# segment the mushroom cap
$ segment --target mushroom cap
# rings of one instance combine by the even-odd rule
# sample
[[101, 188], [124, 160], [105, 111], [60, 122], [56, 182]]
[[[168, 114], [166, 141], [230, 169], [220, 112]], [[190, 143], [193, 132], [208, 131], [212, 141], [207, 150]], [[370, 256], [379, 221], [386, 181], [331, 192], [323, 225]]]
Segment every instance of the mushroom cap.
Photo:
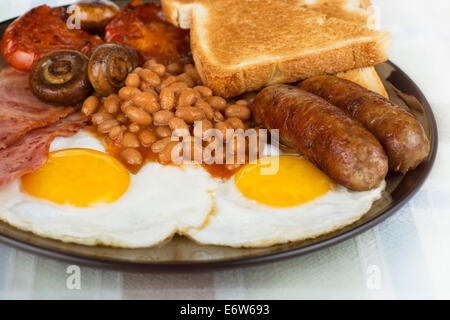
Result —
[[122, 87], [124, 86], [127, 75], [135, 69], [139, 64], [139, 60], [138, 56], [134, 50], [124, 45], [116, 43], [106, 43], [98, 46], [93, 49], [89, 63], [88, 70], [89, 79], [95, 91], [102, 96], [107, 96], [118, 91]]
[[116, 4], [110, 1], [101, 0], [103, 1], [80, 1], [74, 5], [79, 11], [80, 18], [81, 28], [89, 32], [101, 34], [104, 30], [108, 23], [119, 13], [120, 9]]
[[78, 51], [70, 50], [60, 50], [54, 51], [40, 58], [33, 66], [29, 75], [29, 81], [31, 92], [41, 100], [56, 105], [75, 105], [84, 100], [93, 90], [88, 78], [88, 65], [89, 61], [88, 57]]

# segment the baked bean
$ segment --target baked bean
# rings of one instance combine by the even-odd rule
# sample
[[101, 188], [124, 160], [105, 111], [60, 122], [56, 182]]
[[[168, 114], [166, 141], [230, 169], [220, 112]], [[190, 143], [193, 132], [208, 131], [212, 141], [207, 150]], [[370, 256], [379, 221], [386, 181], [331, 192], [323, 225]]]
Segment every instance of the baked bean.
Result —
[[158, 140], [158, 139], [154, 133], [152, 131], [148, 130], [142, 130], [138, 135], [138, 137], [141, 143], [144, 147], [148, 147]]
[[155, 125], [167, 125], [169, 124], [169, 120], [173, 118], [174, 117], [174, 113], [168, 110], [161, 110], [153, 114], [153, 120]]
[[174, 162], [178, 162], [182, 159], [178, 158], [181, 156], [182, 149], [182, 145], [180, 142], [174, 141], [170, 141], [165, 147], [158, 155], [158, 159], [161, 164], [168, 164]]
[[198, 71], [194, 68], [191, 69], [184, 72], [197, 84], [201, 84], [202, 83], [201, 78], [198, 72]]
[[172, 83], [168, 88], [171, 90], [176, 94], [187, 88], [188, 88], [187, 84], [183, 82], [174, 82], [176, 83]]
[[175, 74], [179, 74], [183, 72], [183, 65], [179, 63], [171, 63], [173, 64], [169, 64], [166, 68], [166, 70], [168, 73]]
[[171, 141], [171, 137], [167, 137], [153, 143], [151, 147], [151, 151], [154, 153], [160, 153]]
[[221, 97], [217, 96], [212, 96], [207, 98], [207, 102], [214, 108], [221, 111], [225, 109], [227, 105], [227, 103], [225, 99]]
[[122, 112], [125, 112], [126, 109], [131, 106], [134, 106], [133, 101], [134, 100], [129, 100], [122, 102], [122, 103], [120, 108]]
[[144, 64], [143, 66], [145, 69], [149, 69], [153, 66], [157, 64], [159, 64], [153, 59], [149, 59], [151, 60], [147, 60]]
[[245, 125], [242, 120], [238, 118], [233, 117], [226, 120], [233, 128], [234, 129], [240, 129], [245, 130]]
[[118, 92], [120, 99], [124, 100], [128, 100], [130, 99], [135, 95], [141, 92], [140, 91], [138, 88], [132, 87], [128, 87], [126, 86], [122, 88]]
[[141, 165], [143, 162], [143, 157], [141, 153], [138, 150], [130, 148], [127, 148], [121, 152], [121, 157], [130, 165]]
[[101, 124], [98, 125], [97, 130], [99, 133], [108, 134], [112, 128], [119, 125], [119, 123], [117, 120], [113, 119], [103, 121]]
[[154, 72], [148, 69], [142, 69], [139, 74], [141, 78], [143, 81], [148, 83], [152, 86], [154, 87], [158, 86], [161, 82], [161, 80], [159, 76]]
[[189, 63], [187, 64], [185, 64], [183, 68], [184, 72], [186, 72], [190, 70], [195, 69], [195, 66], [193, 64]]
[[156, 97], [152, 93], [146, 92], [141, 92], [133, 97], [133, 102], [136, 106], [141, 108], [150, 113], [153, 113], [159, 110], [160, 108], [159, 104]]
[[161, 77], [165, 75], [166, 71], [166, 67], [164, 65], [160, 64], [157, 63], [150, 66], [149, 69], [157, 74], [157, 75]]
[[235, 104], [239, 105], [243, 105], [246, 106], [250, 103], [246, 100], [241, 99], [241, 100], [236, 101]]
[[141, 91], [144, 91], [142, 92], [150, 93], [157, 99], [159, 98], [159, 94], [158, 93], [154, 88], [150, 87], [151, 88], [147, 88]]
[[197, 99], [196, 95], [196, 91], [192, 89], [186, 89], [182, 91], [181, 92], [178, 99], [178, 107], [187, 107], [191, 106], [195, 103]]
[[212, 119], [216, 122], [220, 122], [225, 120], [225, 119], [221, 112], [219, 111], [215, 111], [214, 114], [214, 119]]
[[141, 82], [140, 87], [139, 85], [139, 89], [143, 92], [144, 92], [150, 89], [154, 89], [152, 88], [154, 87], [147, 82]]
[[128, 120], [127, 116], [123, 113], [120, 113], [116, 115], [116, 119], [120, 124], [124, 124], [128, 122]]
[[176, 111], [175, 115], [179, 118], [183, 119], [185, 122], [191, 124], [198, 120], [202, 120], [205, 118], [205, 114], [203, 110], [199, 108], [195, 107], [181, 107], [176, 110]]
[[194, 93], [196, 97], [196, 99], [201, 99], [202, 97], [202, 96], [199, 91], [195, 90], [193, 90]]
[[131, 72], [137, 74], [138, 74], [144, 69], [142, 67], [138, 67], [136, 68]]
[[131, 121], [137, 124], [142, 125], [148, 125], [152, 123], [152, 119], [151, 115], [144, 111], [136, 107], [130, 106], [126, 108], [125, 113], [130, 120]]
[[264, 145], [263, 141], [261, 141], [265, 139], [260, 139], [259, 134], [259, 130], [260, 129], [256, 128], [255, 129], [254, 128], [248, 137], [247, 136], [248, 153], [251, 161], [255, 160], [257, 158], [258, 154], [264, 150]]
[[184, 133], [188, 132], [186, 133], [188, 134], [182, 134], [182, 132], [180, 131], [180, 136], [189, 135], [189, 127], [184, 120], [176, 117], [174, 117], [169, 120], [169, 126], [172, 131], [181, 130], [184, 130]]
[[169, 88], [165, 88], [161, 90], [160, 95], [160, 104], [162, 109], [166, 110], [170, 110], [174, 108], [175, 106], [175, 96], [174, 92], [170, 89]]
[[247, 101], [249, 103], [247, 104], [252, 104], [258, 92], [248, 92], [250, 93], [246, 93], [243, 97], [243, 99]]
[[212, 90], [209, 88], [205, 86], [197, 86], [193, 88], [195, 89], [194, 90], [198, 91], [202, 96], [206, 98], [212, 96], [213, 94]]
[[111, 94], [105, 99], [104, 103], [104, 107], [106, 111], [112, 114], [114, 114], [118, 112], [120, 108], [120, 99], [118, 95], [116, 94]]
[[205, 100], [201, 99], [197, 99], [195, 106], [203, 110], [207, 119], [209, 120], [213, 120], [214, 118], [214, 111], [213, 109]]
[[[107, 112], [102, 103], [100, 102], [99, 108], [97, 109], [96, 113], [102, 112], [103, 113], [107, 113]], [[100, 101], [104, 101], [103, 99]]]
[[228, 151], [230, 151], [235, 155], [241, 155], [239, 156], [245, 155], [246, 140], [243, 131], [235, 131], [233, 135], [228, 143]]
[[204, 141], [206, 141], [205, 146], [205, 147], [214, 148], [216, 149], [220, 147], [223, 147], [223, 139], [222, 141], [221, 137], [211, 136]]
[[225, 113], [226, 117], [231, 118], [238, 118], [242, 120], [249, 120], [251, 116], [251, 112], [249, 108], [246, 106], [234, 104], [229, 106], [225, 109]]
[[203, 154], [203, 144], [202, 139], [196, 137], [190, 136], [186, 136], [188, 137], [183, 138], [182, 143], [184, 150], [186, 153], [184, 154], [185, 158], [185, 159], [194, 160], [198, 160], [198, 162], [201, 162]]
[[[218, 161], [223, 161], [223, 154], [221, 158], [219, 155], [220, 152], [224, 153], [223, 146], [223, 141], [221, 138], [217, 139], [213, 135], [206, 144], [204, 149], [203, 158], [204, 161], [209, 164], [213, 163], [215, 160]], [[215, 152], [217, 151], [218, 153]]]
[[84, 101], [81, 112], [87, 116], [89, 116], [95, 113], [100, 104], [100, 102], [98, 98], [94, 96], [90, 96]]
[[125, 132], [122, 139], [122, 146], [128, 148], [138, 148], [140, 145], [140, 143], [137, 137], [134, 133], [129, 132]]
[[130, 87], [134, 87], [137, 88], [140, 86], [141, 82], [140, 76], [138, 74], [134, 73], [129, 73], [127, 77], [125, 82], [126, 86]]
[[154, 129], [156, 134], [159, 138], [164, 138], [169, 137], [173, 134], [172, 133], [171, 129], [167, 126], [159, 126]]
[[194, 80], [187, 74], [185, 73], [183, 73], [177, 76], [177, 80], [180, 82], [186, 83], [189, 88], [191, 88], [195, 86], [196, 84]]
[[168, 77], [162, 81], [161, 85], [160, 86], [161, 89], [163, 89], [170, 86], [172, 84], [176, 82], [177, 82], [177, 78], [174, 76], [170, 76]]
[[113, 117], [111, 114], [104, 112], [100, 112], [93, 114], [93, 115], [91, 119], [93, 124], [98, 126], [99, 125], [105, 121], [108, 120], [113, 119]]
[[131, 123], [128, 127], [128, 131], [132, 133], [136, 133], [139, 132], [140, 128], [140, 126], [139, 125], [135, 123]]
[[193, 133], [195, 137], [205, 138], [207, 131], [213, 128], [214, 127], [211, 121], [205, 119], [205, 120], [200, 121], [196, 121], [194, 125]]
[[120, 142], [122, 140], [124, 131], [120, 125], [117, 125], [110, 130], [109, 135], [110, 138], [115, 141], [119, 141]]
[[223, 141], [228, 141], [233, 135], [234, 130], [233, 129], [231, 125], [229, 123], [222, 121], [223, 122], [218, 122], [215, 124], [215, 128], [220, 131]]

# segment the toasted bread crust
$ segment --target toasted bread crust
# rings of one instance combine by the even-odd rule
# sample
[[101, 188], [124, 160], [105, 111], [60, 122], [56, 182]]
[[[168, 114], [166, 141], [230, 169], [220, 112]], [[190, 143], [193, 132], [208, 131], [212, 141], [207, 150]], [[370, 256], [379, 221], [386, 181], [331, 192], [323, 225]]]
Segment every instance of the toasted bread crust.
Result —
[[[347, 14], [359, 23], [336, 18], [302, 6], [292, 7], [293, 1], [280, 0], [276, 2], [263, 0], [258, 3], [265, 8], [260, 9], [248, 0], [228, 0], [217, 2], [209, 0], [162, 0], [163, 8], [168, 20], [176, 25], [183, 27], [190, 25], [191, 31], [191, 48], [196, 65], [203, 82], [214, 90], [215, 94], [225, 97], [233, 97], [248, 91], [256, 90], [271, 84], [294, 82], [322, 74], [333, 74], [352, 69], [376, 65], [387, 60], [390, 43], [390, 34], [374, 31], [360, 23], [365, 20], [363, 14]], [[294, 22], [286, 20], [286, 14], [292, 14]], [[329, 0], [325, 2], [340, 3], [345, 0]], [[257, 8], [260, 13], [252, 15]], [[335, 14], [342, 15], [342, 9]], [[264, 15], [268, 16], [269, 24]]]
[[355, 69], [344, 72], [338, 73], [337, 76], [344, 79], [349, 80], [358, 84], [367, 89], [382, 95], [389, 100], [389, 96], [385, 88], [374, 67], [369, 67], [367, 68], [363, 68]]
[[[331, 50], [315, 52], [297, 58], [275, 61], [270, 61], [253, 65], [242, 67], [237, 70], [230, 69], [210, 62], [207, 55], [201, 50], [197, 50], [198, 46], [197, 44], [198, 38], [191, 35], [191, 45], [196, 66], [203, 82], [211, 88], [218, 95], [225, 97], [233, 97], [245, 92], [257, 90], [268, 85], [280, 83], [290, 83], [305, 79], [314, 76], [325, 74], [336, 74], [351, 69], [360, 68], [375, 65], [386, 61], [388, 58], [386, 51], [382, 48], [384, 40], [356, 43]], [[355, 52], [365, 52], [362, 54], [354, 55]]]

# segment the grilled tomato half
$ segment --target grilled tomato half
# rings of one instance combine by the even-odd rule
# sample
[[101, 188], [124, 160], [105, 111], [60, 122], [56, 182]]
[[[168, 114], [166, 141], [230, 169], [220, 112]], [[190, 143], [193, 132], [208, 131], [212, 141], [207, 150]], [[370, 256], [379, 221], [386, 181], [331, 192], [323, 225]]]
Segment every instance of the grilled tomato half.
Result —
[[189, 31], [178, 28], [166, 22], [160, 5], [156, 3], [143, 4], [142, 0], [135, 0], [130, 3], [107, 25], [105, 33], [105, 41], [110, 42], [118, 42], [135, 48], [140, 52], [142, 62], [151, 59], [155, 59], [159, 62], [165, 64], [176, 62], [182, 62], [187, 63], [192, 61], [190, 49], [189, 35]]
[[20, 71], [29, 72], [32, 66], [39, 58], [48, 53], [55, 50], [75, 50], [87, 55], [93, 47], [103, 42], [99, 36], [92, 35], [85, 31], [76, 29], [69, 29], [66, 22], [68, 16], [64, 8], [51, 8], [46, 5], [42, 5], [31, 10], [9, 25], [3, 36], [1, 46], [2, 53], [5, 58], [12, 67]]

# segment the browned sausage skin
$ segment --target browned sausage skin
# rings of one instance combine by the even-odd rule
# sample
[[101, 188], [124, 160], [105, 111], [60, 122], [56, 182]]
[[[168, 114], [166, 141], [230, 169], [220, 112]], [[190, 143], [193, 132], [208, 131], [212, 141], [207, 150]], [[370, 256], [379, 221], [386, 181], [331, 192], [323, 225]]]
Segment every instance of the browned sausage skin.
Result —
[[299, 84], [299, 87], [303, 89], [318, 95], [333, 104], [347, 112], [353, 117], [359, 121], [371, 132], [376, 136], [383, 146], [389, 158], [389, 166], [391, 170], [404, 173], [416, 167], [429, 155], [430, 149], [430, 143], [424, 129], [414, 116], [408, 112], [377, 93], [368, 90], [353, 82], [333, 76], [320, 76], [306, 80]]
[[388, 170], [388, 161], [382, 147], [375, 137], [359, 123], [352, 119], [341, 110], [315, 95], [295, 87], [286, 85], [274, 85], [263, 89], [256, 97], [252, 105], [254, 120], [268, 129], [279, 129], [280, 141], [304, 155], [338, 183], [352, 190], [359, 191], [365, 191], [377, 187], [384, 179]]

